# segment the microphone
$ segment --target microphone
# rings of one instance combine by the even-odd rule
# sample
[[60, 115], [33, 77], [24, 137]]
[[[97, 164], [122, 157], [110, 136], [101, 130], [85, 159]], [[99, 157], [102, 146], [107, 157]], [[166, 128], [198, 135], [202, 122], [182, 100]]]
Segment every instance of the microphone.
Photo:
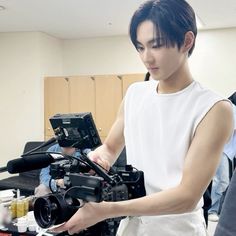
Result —
[[5, 172], [7, 171], [7, 167], [0, 167], [0, 173]]
[[63, 157], [63, 159], [65, 158], [61, 155], [54, 156], [53, 154], [46, 153], [44, 154], [36, 154], [29, 156], [25, 156], [21, 158], [14, 159], [8, 162], [7, 165], [7, 171], [12, 174], [24, 172], [39, 169], [44, 168], [59, 159], [58, 156]]

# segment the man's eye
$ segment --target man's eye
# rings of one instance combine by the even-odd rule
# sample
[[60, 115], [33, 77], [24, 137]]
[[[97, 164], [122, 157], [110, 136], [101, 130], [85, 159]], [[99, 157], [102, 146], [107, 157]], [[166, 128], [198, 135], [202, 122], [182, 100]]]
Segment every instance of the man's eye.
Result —
[[140, 52], [144, 50], [144, 48], [140, 46], [137, 46], [136, 48], [138, 52]]

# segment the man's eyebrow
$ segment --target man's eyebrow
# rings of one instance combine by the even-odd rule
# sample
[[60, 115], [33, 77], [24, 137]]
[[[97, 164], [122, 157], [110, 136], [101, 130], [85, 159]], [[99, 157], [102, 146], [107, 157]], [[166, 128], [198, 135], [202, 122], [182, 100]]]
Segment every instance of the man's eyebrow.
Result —
[[[153, 44], [161, 41], [162, 39], [163, 41], [163, 37], [157, 37], [159, 38], [154, 38], [148, 41], [147, 44]], [[136, 41], [137, 46], [138, 45], [142, 45], [142, 43], [137, 40]]]
[[137, 39], [136, 42], [137, 45], [142, 45], [142, 43], [140, 43]]

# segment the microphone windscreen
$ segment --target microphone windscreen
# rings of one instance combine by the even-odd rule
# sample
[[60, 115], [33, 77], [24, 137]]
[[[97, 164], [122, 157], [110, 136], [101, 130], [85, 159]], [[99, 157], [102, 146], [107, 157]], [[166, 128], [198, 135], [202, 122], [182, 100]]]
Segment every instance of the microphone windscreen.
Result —
[[44, 168], [46, 167], [55, 161], [53, 157], [49, 154], [35, 154], [37, 155], [25, 156], [21, 158], [14, 159], [8, 162], [7, 165], [7, 171], [12, 174], [24, 172], [39, 169]]

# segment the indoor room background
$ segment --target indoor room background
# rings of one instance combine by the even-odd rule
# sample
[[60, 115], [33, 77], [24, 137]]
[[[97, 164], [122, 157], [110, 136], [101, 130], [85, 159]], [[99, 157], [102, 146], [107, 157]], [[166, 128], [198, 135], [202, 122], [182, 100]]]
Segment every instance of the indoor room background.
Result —
[[[30, 140], [44, 140], [44, 93], [43, 82], [45, 76], [99, 75], [110, 74], [123, 74], [146, 73], [146, 69], [142, 64], [128, 36], [101, 37], [93, 38], [87, 38], [75, 40], [64, 40], [50, 36], [44, 33], [38, 32], [21, 32], [17, 33], [0, 33], [0, 134], [0, 167], [5, 166], [8, 160], [19, 157], [22, 153], [25, 143]], [[233, 93], [236, 89], [236, 72], [235, 68], [236, 56], [236, 46], [235, 42], [236, 34], [236, 28], [227, 28], [229, 29], [205, 30], [199, 31], [197, 38], [196, 47], [190, 59], [190, 66], [192, 70], [194, 78], [199, 81], [204, 85], [227, 97]], [[0, 179], [4, 178], [9, 175], [6, 173], [0, 175]]]

